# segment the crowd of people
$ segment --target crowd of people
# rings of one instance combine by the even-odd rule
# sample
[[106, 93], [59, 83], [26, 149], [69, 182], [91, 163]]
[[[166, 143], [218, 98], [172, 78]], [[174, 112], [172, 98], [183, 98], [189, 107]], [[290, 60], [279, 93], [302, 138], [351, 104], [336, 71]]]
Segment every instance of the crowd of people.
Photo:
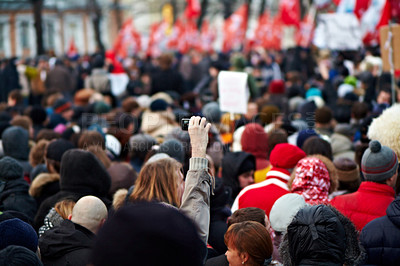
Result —
[[[392, 94], [391, 74], [383, 72], [378, 48], [354, 52], [319, 51], [296, 48], [278, 52], [256, 48], [247, 53], [209, 54], [192, 50], [186, 55], [164, 53], [157, 58], [128, 57], [116, 58], [109, 52], [71, 59], [42, 56], [29, 59], [2, 59], [0, 70], [0, 265], [319, 265], [396, 265], [400, 263], [400, 207], [398, 170], [400, 151], [400, 81]], [[248, 101], [246, 114], [233, 114], [222, 111], [219, 104], [218, 75], [220, 71], [247, 72]], [[129, 77], [125, 87], [117, 93], [112, 75], [122, 75]], [[190, 118], [187, 132], [181, 128], [181, 118]]]

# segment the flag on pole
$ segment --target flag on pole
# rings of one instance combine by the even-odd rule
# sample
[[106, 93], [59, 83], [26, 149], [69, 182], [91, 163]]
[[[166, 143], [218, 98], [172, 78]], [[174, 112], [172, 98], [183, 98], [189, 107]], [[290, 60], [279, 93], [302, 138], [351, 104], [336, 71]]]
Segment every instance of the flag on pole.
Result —
[[205, 20], [203, 20], [203, 21], [200, 34], [200, 41], [197, 47], [198, 50], [204, 52], [210, 53], [214, 51], [213, 45], [217, 35], [216, 32], [215, 28], [211, 27], [209, 21]]
[[128, 56], [130, 56], [137, 53], [141, 50], [141, 36], [136, 30], [133, 25], [133, 18], [129, 18], [123, 25], [121, 29], [118, 34], [117, 38], [114, 43], [113, 49], [116, 56], [120, 58], [124, 58]]
[[369, 45], [379, 45], [379, 29], [380, 27], [388, 24], [390, 19], [391, 13], [391, 9], [389, 0], [375, 0], [371, 2], [369, 7], [362, 17], [360, 22], [361, 24], [361, 28], [363, 39], [364, 44]]
[[313, 38], [314, 32], [314, 24], [316, 12], [316, 8], [315, 6], [311, 6], [308, 13], [303, 19], [300, 23], [299, 31], [297, 32], [296, 37], [297, 44], [301, 47], [305, 48], [309, 47]]
[[233, 49], [237, 49], [244, 44], [245, 39], [246, 35], [247, 26], [248, 4], [243, 4], [238, 10], [225, 20], [224, 27], [224, 38], [222, 52], [226, 53]]
[[72, 59], [76, 59], [77, 58], [79, 54], [78, 55], [78, 50], [75, 44], [74, 38], [72, 37], [71, 36], [70, 40], [67, 53], [68, 58]]
[[286, 25], [293, 25], [297, 27], [299, 27], [300, 23], [300, 1], [298, 0], [280, 0], [279, 8], [279, 12], [281, 19], [282, 23]]
[[185, 15], [187, 19], [195, 19], [199, 17], [201, 13], [201, 7], [199, 1], [200, 0], [186, 0], [187, 3], [185, 11]]

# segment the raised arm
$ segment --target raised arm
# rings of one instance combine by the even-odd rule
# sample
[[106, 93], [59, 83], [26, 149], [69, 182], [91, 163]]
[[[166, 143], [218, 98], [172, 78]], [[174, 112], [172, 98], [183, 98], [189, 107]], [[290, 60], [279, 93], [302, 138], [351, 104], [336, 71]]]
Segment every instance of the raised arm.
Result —
[[182, 199], [182, 203], [180, 208], [182, 212], [193, 220], [197, 227], [199, 236], [206, 245], [209, 233], [210, 213], [210, 195], [213, 184], [213, 177], [210, 176], [208, 172], [208, 161], [206, 158], [206, 151], [208, 140], [208, 133], [212, 124], [207, 123], [205, 118], [196, 117], [192, 116], [190, 120], [188, 129], [192, 148], [192, 156], [190, 160], [189, 169], [186, 177], [184, 193]]

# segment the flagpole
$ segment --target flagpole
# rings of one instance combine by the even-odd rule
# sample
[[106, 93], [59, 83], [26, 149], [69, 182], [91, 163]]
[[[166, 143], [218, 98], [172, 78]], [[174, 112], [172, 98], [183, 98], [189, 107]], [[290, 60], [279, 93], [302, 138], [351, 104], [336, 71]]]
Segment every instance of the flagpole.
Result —
[[395, 80], [394, 61], [393, 40], [392, 23], [392, 22], [393, 21], [389, 20], [389, 26], [388, 39], [389, 53], [388, 51], [389, 57], [389, 61], [391, 78], [391, 82], [392, 98], [392, 104], [394, 104], [396, 103], [395, 94]]

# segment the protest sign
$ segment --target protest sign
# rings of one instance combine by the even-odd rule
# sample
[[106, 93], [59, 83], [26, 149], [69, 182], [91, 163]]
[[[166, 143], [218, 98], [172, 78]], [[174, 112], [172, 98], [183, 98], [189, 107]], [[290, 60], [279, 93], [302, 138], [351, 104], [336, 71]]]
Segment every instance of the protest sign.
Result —
[[318, 16], [317, 23], [317, 27], [315, 31], [313, 43], [320, 49], [345, 50], [357, 50], [361, 47], [362, 43], [362, 37], [361, 33], [360, 24], [357, 18], [354, 14], [344, 13], [335, 13], [331, 14], [322, 14]]
[[[380, 39], [381, 55], [383, 63], [383, 71], [389, 72], [390, 70], [389, 53], [389, 45], [388, 41], [389, 33], [389, 26], [384, 26], [380, 28]], [[391, 44], [393, 52], [393, 60], [394, 70], [400, 70], [400, 26], [399, 24], [395, 24], [390, 27], [392, 27], [391, 32], [392, 30]]]
[[238, 113], [243, 114], [247, 112], [247, 104], [249, 96], [249, 91], [247, 85], [248, 73], [229, 71], [221, 71], [218, 76], [218, 84], [220, 107], [221, 111], [233, 113]]

